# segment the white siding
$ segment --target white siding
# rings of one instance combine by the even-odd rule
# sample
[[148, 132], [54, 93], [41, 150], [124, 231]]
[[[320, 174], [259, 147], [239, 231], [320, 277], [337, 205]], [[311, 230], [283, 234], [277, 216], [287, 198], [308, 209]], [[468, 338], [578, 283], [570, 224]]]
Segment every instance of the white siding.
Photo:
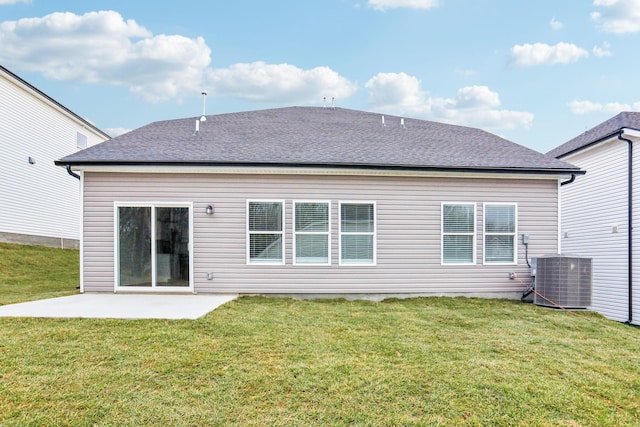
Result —
[[[79, 181], [69, 176], [64, 168], [55, 166], [54, 161], [77, 151], [77, 132], [87, 135], [87, 146], [102, 142], [105, 138], [62, 111], [44, 98], [0, 70], [0, 233], [11, 233], [71, 239], [80, 239], [80, 212]], [[29, 156], [35, 160], [35, 165], [28, 162]]]
[[[634, 230], [633, 237], [633, 268], [632, 275], [633, 279], [632, 302], [632, 323], [636, 325], [640, 325], [640, 146], [636, 141], [633, 145], [633, 163], [634, 167], [633, 176], [633, 187], [634, 191], [633, 198], [633, 214], [632, 225]], [[625, 299], [629, 295], [625, 293]]]
[[592, 292], [592, 308], [609, 318], [620, 321], [628, 321], [628, 303], [627, 242], [628, 238], [627, 207], [627, 142], [614, 140], [562, 159], [587, 171], [586, 175], [577, 177], [574, 183], [562, 187], [561, 229], [561, 241], [562, 253], [573, 254], [592, 258], [593, 287]]
[[[482, 202], [513, 202], [518, 204], [518, 232], [531, 235], [530, 256], [539, 256], [557, 252], [557, 180], [428, 178], [407, 177], [234, 175], [200, 174], [137, 174], [84, 172], [84, 291], [113, 291], [114, 278], [113, 205], [115, 201], [182, 201], [194, 203], [194, 238], [193, 245], [195, 288], [198, 292], [280, 293], [510, 293], [517, 294], [525, 289], [522, 283], [509, 279], [509, 272], [515, 272], [528, 282], [529, 274], [520, 237], [518, 241], [518, 265], [483, 266], [481, 261], [471, 266], [440, 266], [440, 207], [442, 201]], [[246, 203], [247, 199], [276, 199], [285, 201], [285, 265], [246, 265]], [[331, 266], [304, 266], [292, 264], [292, 216], [293, 200], [331, 200]], [[340, 266], [338, 252], [338, 201], [375, 201], [377, 211], [377, 266]], [[482, 260], [482, 209], [477, 212], [477, 259]], [[205, 207], [211, 203], [216, 207], [214, 215], [205, 215]], [[213, 272], [214, 280], [206, 280], [206, 272]]]

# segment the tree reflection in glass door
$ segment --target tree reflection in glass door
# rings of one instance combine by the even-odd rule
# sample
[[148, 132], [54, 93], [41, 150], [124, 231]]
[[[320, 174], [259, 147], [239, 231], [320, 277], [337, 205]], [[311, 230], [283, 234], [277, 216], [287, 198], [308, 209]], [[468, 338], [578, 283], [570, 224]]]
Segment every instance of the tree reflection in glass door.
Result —
[[189, 209], [185, 207], [158, 207], [156, 210], [156, 286], [189, 286]]
[[152, 286], [151, 235], [151, 207], [118, 207], [119, 233], [119, 243], [118, 248], [119, 254], [119, 286], [143, 286], [148, 287]]

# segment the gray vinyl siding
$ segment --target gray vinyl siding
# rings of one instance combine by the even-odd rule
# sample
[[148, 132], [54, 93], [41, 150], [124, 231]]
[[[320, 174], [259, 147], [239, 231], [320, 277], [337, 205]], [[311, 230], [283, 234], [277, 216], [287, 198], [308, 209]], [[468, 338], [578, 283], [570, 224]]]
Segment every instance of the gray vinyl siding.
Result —
[[[80, 188], [77, 180], [69, 176], [64, 168], [55, 166], [54, 161], [77, 151], [77, 132], [87, 136], [87, 146], [94, 145], [105, 140], [104, 136], [100, 135], [69, 114], [7, 75], [0, 70], [0, 233], [10, 233], [18, 235], [37, 236], [76, 240], [80, 238]], [[34, 164], [28, 163], [29, 156], [35, 160]]]
[[627, 205], [627, 142], [615, 140], [563, 159], [587, 171], [586, 175], [577, 178], [575, 182], [562, 188], [562, 206], [561, 210], [562, 238], [561, 245], [563, 253], [578, 255], [592, 258], [592, 309], [613, 320], [624, 321], [628, 320], [628, 296], [627, 242], [628, 238]]
[[[114, 202], [194, 202], [193, 227], [194, 287], [196, 292], [279, 293], [513, 293], [522, 291], [525, 285], [509, 278], [509, 272], [516, 272], [528, 284], [530, 275], [520, 237], [524, 232], [531, 236], [529, 257], [557, 253], [558, 233], [557, 180], [505, 179], [282, 175], [156, 174], [137, 174], [84, 172], [84, 291], [114, 291]], [[246, 265], [246, 200], [285, 200], [285, 265]], [[331, 200], [331, 266], [311, 266], [293, 265], [292, 238], [293, 200]], [[373, 266], [340, 266], [338, 248], [339, 201], [371, 201], [376, 203], [377, 235], [377, 264]], [[443, 202], [476, 202], [477, 261], [474, 266], [442, 266], [440, 250], [441, 204]], [[483, 265], [482, 206], [483, 202], [513, 202], [518, 204], [518, 265]], [[205, 207], [211, 203], [215, 206], [214, 216], [205, 215]], [[207, 271], [213, 273], [214, 280], [206, 280]]]

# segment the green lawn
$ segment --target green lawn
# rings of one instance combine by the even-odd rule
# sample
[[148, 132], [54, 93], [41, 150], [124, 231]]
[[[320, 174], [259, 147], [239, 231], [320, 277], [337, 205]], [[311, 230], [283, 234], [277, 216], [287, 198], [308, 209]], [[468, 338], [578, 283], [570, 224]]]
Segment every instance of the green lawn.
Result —
[[78, 293], [76, 288], [79, 284], [79, 251], [75, 250], [49, 248], [40, 246], [33, 246], [9, 244], [0, 242], [0, 305], [24, 301], [54, 297]]
[[[640, 330], [587, 313], [573, 314], [510, 301], [455, 298], [423, 298], [374, 302], [335, 300], [302, 301], [280, 298], [245, 297], [227, 304], [197, 321], [64, 320], [0, 318], [0, 426], [384, 426], [479, 425], [609, 426], [640, 425]], [[21, 299], [16, 286], [8, 300]]]

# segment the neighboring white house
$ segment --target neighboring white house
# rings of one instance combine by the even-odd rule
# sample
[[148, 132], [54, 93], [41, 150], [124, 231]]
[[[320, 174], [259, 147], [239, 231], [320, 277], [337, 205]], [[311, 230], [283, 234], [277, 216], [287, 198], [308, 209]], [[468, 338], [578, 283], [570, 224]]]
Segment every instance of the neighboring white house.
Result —
[[111, 138], [107, 134], [5, 68], [0, 65], [0, 241], [68, 247], [77, 247], [80, 236], [80, 181], [73, 178], [65, 170], [54, 165], [54, 160]]
[[547, 153], [577, 166], [586, 171], [586, 175], [578, 178], [570, 184], [561, 188], [561, 247], [563, 252], [592, 258], [592, 309], [611, 319], [638, 325], [640, 324], [640, 232], [633, 229], [640, 226], [640, 147], [635, 145], [640, 139], [640, 113], [623, 112]]

